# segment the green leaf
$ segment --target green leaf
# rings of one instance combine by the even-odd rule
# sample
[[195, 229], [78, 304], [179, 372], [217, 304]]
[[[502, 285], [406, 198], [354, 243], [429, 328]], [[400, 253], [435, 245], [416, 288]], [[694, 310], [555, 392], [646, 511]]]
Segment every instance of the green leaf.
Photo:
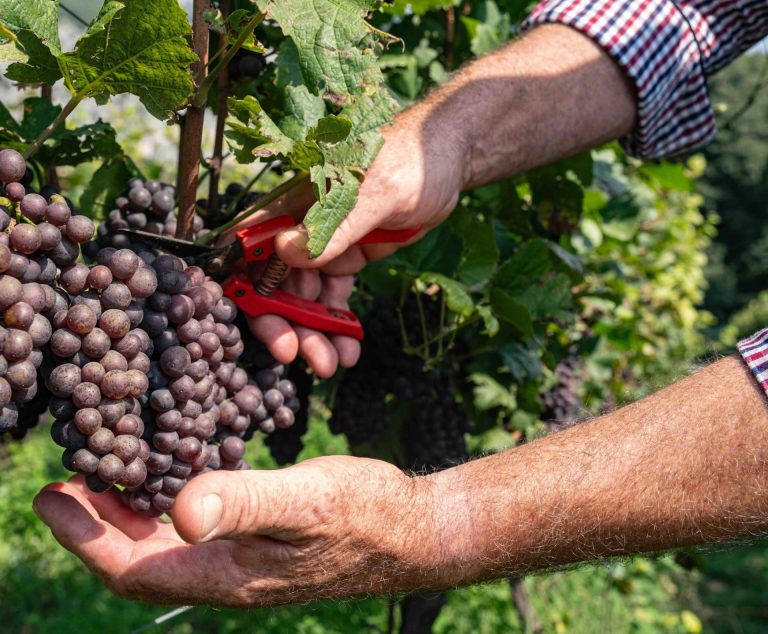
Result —
[[56, 141], [53, 145], [44, 145], [35, 157], [44, 164], [68, 165], [73, 166], [99, 158], [108, 158], [121, 154], [121, 149], [116, 140], [116, 132], [109, 123], [99, 122], [72, 129], [60, 129], [54, 137]]
[[185, 104], [194, 89], [188, 66], [197, 59], [187, 40], [191, 31], [186, 14], [175, 0], [131, 0], [124, 4], [110, 0], [106, 2], [84, 35], [80, 38], [74, 51], [62, 55], [59, 60], [67, 86], [77, 98], [94, 97], [98, 103], [105, 103], [111, 96], [127, 92], [137, 95], [149, 112], [160, 119], [170, 116], [172, 112]]
[[468, 286], [482, 285], [490, 280], [496, 268], [499, 258], [499, 251], [496, 239], [496, 233], [490, 221], [481, 221], [472, 213], [455, 214], [452, 220], [452, 225], [456, 234], [461, 237], [463, 244], [461, 262], [456, 274], [461, 281]]
[[560, 317], [572, 304], [572, 295], [570, 281], [567, 276], [558, 273], [546, 279], [543, 284], [536, 285], [527, 289], [516, 298], [525, 306], [534, 319], [540, 319], [546, 317]]
[[494, 315], [490, 306], [484, 305], [478, 305], [476, 308], [477, 313], [481, 316], [484, 324], [484, 334], [489, 337], [495, 337], [499, 331], [499, 324], [498, 320]]
[[22, 30], [17, 35], [17, 45], [24, 51], [25, 61], [11, 64], [6, 73], [6, 77], [11, 80], [27, 84], [41, 83], [51, 85], [61, 78], [62, 74], [56, 58], [48, 46], [44, 44], [36, 34], [28, 30]]
[[534, 355], [530, 349], [517, 343], [511, 343], [503, 346], [498, 350], [506, 367], [515, 379], [519, 382], [527, 380], [535, 380], [541, 375], [541, 366], [538, 358]]
[[297, 86], [289, 85], [284, 88], [284, 110], [285, 114], [280, 121], [279, 126], [282, 132], [294, 140], [299, 141], [307, 138], [308, 133], [326, 113], [326, 106], [321, 98], [313, 94], [303, 85]]
[[330, 185], [323, 204], [316, 202], [309, 210], [304, 219], [304, 224], [309, 232], [308, 246], [311, 257], [315, 257], [322, 252], [339, 224], [353, 208], [357, 201], [360, 183], [354, 175], [347, 171], [340, 171], [330, 181]]
[[511, 410], [516, 409], [517, 403], [514, 392], [502, 385], [492, 377], [483, 373], [473, 373], [468, 378], [476, 386], [473, 388], [474, 396], [474, 401], [477, 408], [481, 410], [487, 410], [499, 407]]
[[469, 294], [461, 283], [456, 280], [437, 273], [425, 272], [418, 277], [426, 284], [436, 284], [441, 288], [444, 294], [447, 307], [455, 313], [464, 317], [470, 317], [474, 310], [474, 303]]
[[0, 0], [0, 61], [13, 61], [6, 74], [9, 79], [25, 83], [41, 83], [52, 84], [62, 76], [55, 57], [60, 54], [60, 44], [58, 30], [58, 0]]
[[122, 193], [125, 188], [125, 183], [133, 176], [137, 174], [135, 167], [124, 156], [118, 156], [103, 163], [93, 175], [87, 187], [80, 197], [79, 204], [80, 209], [88, 216], [97, 221], [104, 218], [112, 207], [114, 199]]
[[497, 288], [492, 290], [491, 297], [491, 306], [494, 314], [498, 319], [511, 325], [525, 337], [529, 337], [533, 336], [533, 327], [531, 315], [526, 305], [519, 301], [503, 290]]
[[549, 247], [544, 239], [534, 239], [523, 244], [508, 261], [500, 267], [494, 279], [494, 286], [513, 294], [519, 293], [536, 284], [549, 268], [551, 264]]
[[19, 124], [15, 120], [6, 106], [0, 101], [0, 130], [4, 130], [12, 133], [18, 136], [21, 132]]
[[438, 272], [448, 276], [454, 275], [460, 260], [462, 245], [460, 238], [453, 232], [447, 223], [443, 223], [429, 232], [419, 241], [401, 249], [387, 259], [389, 266], [401, 266], [410, 274], [417, 276], [423, 271], [429, 271]]
[[28, 141], [33, 141], [56, 117], [61, 111], [61, 107], [53, 105], [50, 100], [40, 97], [32, 97], [25, 100], [23, 106], [23, 118], [21, 123], [18, 128], [19, 132], [24, 139]]
[[339, 143], [348, 137], [352, 127], [352, 123], [348, 118], [331, 114], [323, 118], [318, 121], [316, 126], [309, 132], [308, 138], [319, 143], [332, 144]]

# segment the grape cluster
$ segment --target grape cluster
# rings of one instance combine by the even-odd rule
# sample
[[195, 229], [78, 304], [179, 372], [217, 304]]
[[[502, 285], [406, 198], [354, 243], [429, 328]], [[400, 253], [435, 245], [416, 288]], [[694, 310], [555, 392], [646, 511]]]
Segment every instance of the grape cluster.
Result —
[[[462, 404], [457, 401], [457, 391], [463, 378], [458, 365], [446, 359], [438, 369], [426, 369], [421, 358], [404, 353], [400, 318], [406, 333], [436, 332], [440, 319], [440, 298], [423, 297], [420, 311], [414, 296], [410, 296], [398, 315], [397, 306], [389, 301], [377, 300], [363, 322], [366, 336], [358, 364], [344, 373], [337, 388], [330, 425], [333, 433], [343, 433], [352, 445], [377, 442], [397, 421], [401, 421], [400, 435], [405, 453], [402, 466], [417, 470], [440, 468], [465, 461], [469, 456], [464, 435], [471, 430], [471, 422]], [[426, 323], [422, 324], [422, 314]]]
[[[114, 201], [114, 207], [109, 213], [106, 219], [98, 228], [99, 245], [120, 248], [134, 248], [128, 236], [116, 232], [123, 229], [139, 230], [153, 234], [174, 237], [176, 232], [176, 189], [171, 185], [154, 180], [143, 181], [135, 176], [129, 181], [127, 190]], [[209, 230], [205, 228], [203, 218], [195, 212], [193, 219], [193, 240], [204, 236]]]
[[289, 427], [278, 428], [266, 437], [264, 441], [270, 451], [271, 455], [277, 464], [284, 465], [296, 462], [298, 456], [304, 447], [303, 436], [307, 432], [309, 415], [309, 396], [312, 390], [313, 380], [313, 375], [308, 372], [305, 364], [296, 362], [287, 369], [287, 380], [294, 385], [293, 391], [296, 395], [289, 399], [288, 405], [294, 413], [294, 424]]
[[[99, 493], [116, 484], [124, 488], [123, 499], [133, 510], [156, 516], [171, 510], [176, 496], [192, 477], [213, 469], [245, 469], [245, 442], [257, 432], [269, 433], [290, 427], [301, 407], [294, 383], [284, 377], [286, 369], [265, 353], [262, 345], [239, 366], [245, 348], [234, 303], [223, 295], [223, 288], [198, 268], [177, 257], [126, 241], [116, 229], [139, 228], [157, 233], [173, 233], [174, 190], [155, 181], [132, 180], [126, 195], [116, 201], [116, 212], [99, 229], [103, 245], [92, 242], [94, 223], [76, 214], [67, 200], [51, 190], [47, 199], [18, 182], [27, 172], [22, 156], [7, 149], [0, 152], [0, 256], [0, 431], [19, 437], [36, 424], [47, 406], [54, 419], [50, 435], [64, 450], [62, 461], [66, 468], [84, 475], [89, 488]], [[81, 244], [90, 262], [81, 259]], [[204, 231], [197, 216], [198, 237]], [[37, 385], [38, 368], [45, 380]]]
[[578, 392], [580, 381], [581, 358], [576, 352], [572, 352], [556, 365], [554, 373], [557, 383], [541, 395], [546, 409], [542, 414], [542, 420], [560, 425], [575, 421], [582, 405]]
[[70, 275], [80, 254], [80, 245], [89, 241], [93, 237], [94, 225], [88, 218], [75, 214], [66, 200], [55, 193], [48, 199], [30, 190], [20, 182], [25, 177], [26, 167], [23, 157], [16, 151], [5, 149], [0, 152], [0, 180], [3, 184], [3, 196], [0, 200], [0, 346], [0, 433], [11, 431], [16, 436], [22, 436], [28, 428], [38, 421], [35, 412], [45, 400], [44, 394], [20, 421], [19, 406], [34, 401], [40, 392], [36, 375], [44, 360], [44, 350], [52, 336], [52, 318], [65, 305], [67, 300], [52, 287], [57, 278]]

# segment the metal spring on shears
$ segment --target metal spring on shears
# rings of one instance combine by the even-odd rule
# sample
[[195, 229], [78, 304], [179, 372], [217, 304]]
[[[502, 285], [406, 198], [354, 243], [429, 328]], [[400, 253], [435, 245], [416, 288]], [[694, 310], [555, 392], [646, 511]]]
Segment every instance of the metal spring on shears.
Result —
[[274, 291], [282, 282], [285, 278], [288, 272], [289, 266], [284, 262], [273, 252], [269, 258], [265, 269], [255, 288], [256, 292], [263, 296], [271, 296]]

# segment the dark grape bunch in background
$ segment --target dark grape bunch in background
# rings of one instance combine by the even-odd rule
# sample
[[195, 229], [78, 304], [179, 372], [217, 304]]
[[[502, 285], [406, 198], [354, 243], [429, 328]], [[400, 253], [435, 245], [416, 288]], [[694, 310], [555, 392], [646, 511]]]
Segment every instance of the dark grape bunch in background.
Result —
[[[397, 303], [378, 299], [362, 322], [366, 334], [359, 363], [344, 373], [337, 388], [330, 425], [333, 433], [343, 433], [352, 445], [377, 442], [399, 420], [403, 421], [400, 430], [404, 455], [401, 466], [419, 471], [443, 468], [466, 461], [469, 457], [465, 437], [471, 426], [470, 417], [456, 395], [464, 378], [458, 367], [448, 359], [437, 368], [425, 369], [421, 358], [403, 351], [402, 333]], [[405, 332], [419, 338], [422, 331], [421, 315], [414, 295], [410, 295], [401, 312]], [[438, 327], [440, 318], [440, 297], [421, 296], [427, 331], [433, 331]]]
[[[159, 200], [172, 209], [173, 191], [159, 183], [134, 179], [112, 218], [101, 225], [102, 247], [91, 241], [95, 228], [89, 219], [76, 213], [62, 196], [54, 192], [46, 199], [18, 183], [26, 169], [22, 156], [12, 150], [0, 150], [0, 228], [0, 353], [0, 430], [20, 439], [48, 408], [54, 420], [50, 436], [65, 449], [61, 460], [67, 469], [84, 475], [89, 488], [99, 493], [117, 485], [124, 490], [124, 500], [133, 510], [155, 516], [171, 510], [176, 496], [190, 479], [209, 470], [245, 470], [245, 442], [259, 432], [267, 434], [291, 427], [302, 407], [295, 384], [285, 376], [286, 368], [276, 362], [259, 343], [246, 351], [235, 304], [223, 296], [222, 286], [180, 258], [121, 240], [114, 230], [154, 222], [159, 226]], [[163, 233], [171, 220], [163, 207]], [[81, 258], [81, 244], [89, 262]], [[245, 328], [249, 343], [256, 342]]]
[[541, 395], [545, 408], [541, 416], [544, 422], [561, 426], [573, 422], [577, 419], [582, 403], [578, 391], [580, 383], [581, 358], [576, 352], [572, 352], [556, 365], [554, 372], [556, 381], [555, 385]]

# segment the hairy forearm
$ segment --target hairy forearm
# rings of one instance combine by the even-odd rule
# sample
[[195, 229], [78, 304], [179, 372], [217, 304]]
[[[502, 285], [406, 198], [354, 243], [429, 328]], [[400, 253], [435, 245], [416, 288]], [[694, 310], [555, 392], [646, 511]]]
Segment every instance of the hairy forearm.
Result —
[[439, 504], [436, 520], [442, 532], [444, 581], [459, 583], [625, 554], [641, 553], [762, 533], [768, 531], [768, 412], [764, 396], [741, 361], [731, 356], [651, 396], [615, 412], [515, 449], [431, 476]]
[[567, 27], [559, 25], [546, 25], [536, 29], [521, 39], [492, 54], [475, 61], [456, 74], [449, 82], [401, 117], [401, 125], [406, 125], [422, 140], [447, 146], [438, 155], [454, 152], [461, 158], [462, 189], [495, 181], [574, 154], [621, 136], [631, 130], [635, 115], [635, 99], [632, 86], [608, 55], [590, 39]]

